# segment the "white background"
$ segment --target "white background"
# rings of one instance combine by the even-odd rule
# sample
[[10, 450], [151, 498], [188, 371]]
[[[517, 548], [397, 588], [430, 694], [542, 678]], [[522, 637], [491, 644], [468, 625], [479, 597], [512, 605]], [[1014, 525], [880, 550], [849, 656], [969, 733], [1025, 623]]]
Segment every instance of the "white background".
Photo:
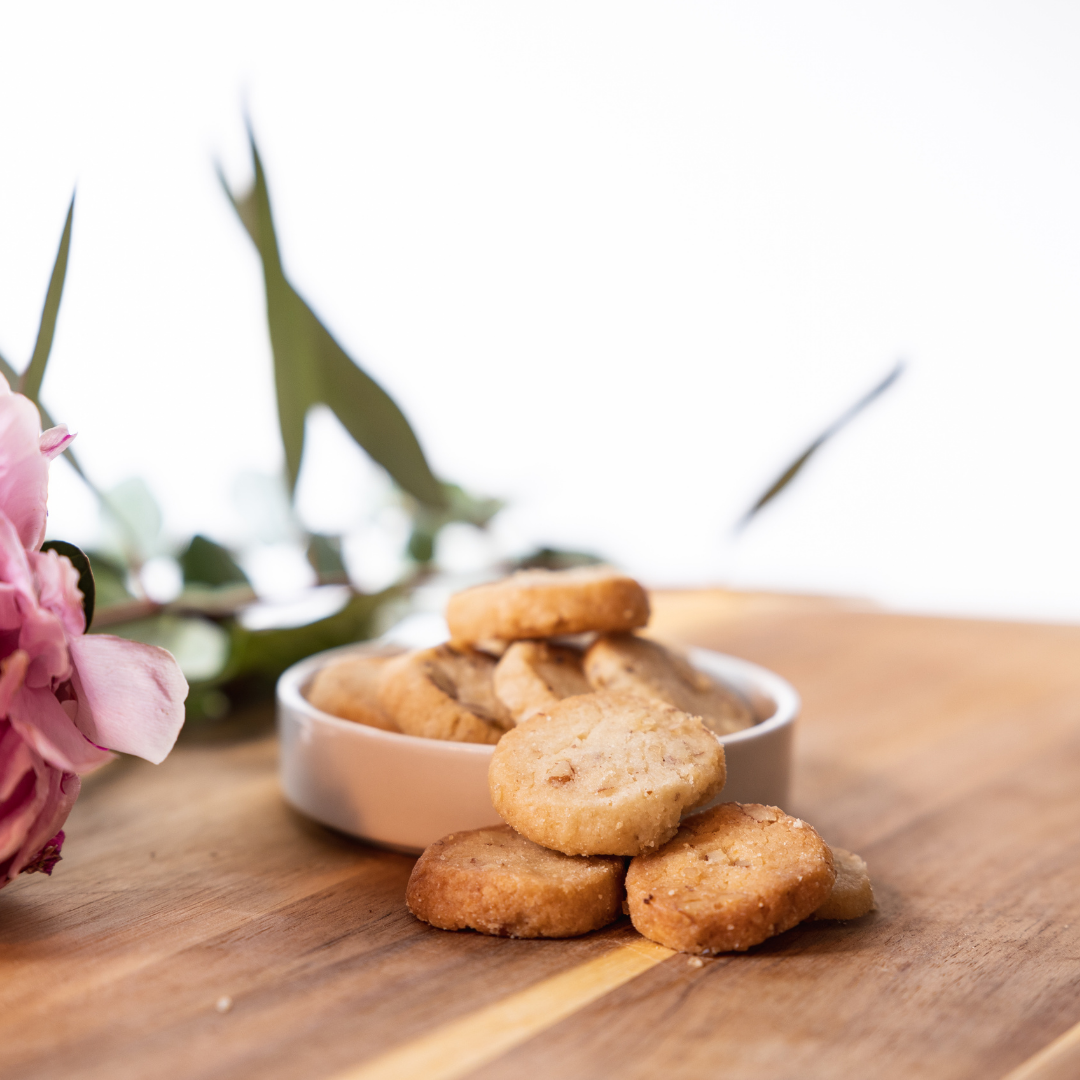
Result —
[[[533, 3], [229, 4], [4, 4], [0, 14], [0, 350], [19, 368], [28, 359], [67, 201], [77, 183], [78, 200], [67, 289], [43, 397], [56, 418], [79, 432], [77, 451], [102, 487], [142, 475], [162, 502], [173, 538], [198, 530], [242, 544], [253, 534], [234, 497], [239, 474], [281, 470], [259, 264], [213, 176], [215, 158], [239, 186], [251, 177], [242, 116], [247, 108], [263, 152], [288, 273], [349, 352], [399, 400], [442, 476], [509, 501], [491, 544], [507, 552], [540, 542], [595, 549], [658, 584], [716, 583], [867, 595], [898, 608], [1073, 620], [1080, 618], [1078, 471], [1080, 464], [1080, 7], [1054, 2], [974, 3]], [[311, 527], [348, 530], [359, 577], [383, 574], [392, 523], [382, 480], [327, 417], [313, 416], [299, 506]], [[902, 356], [910, 362], [902, 382], [815, 458], [797, 485], [735, 540], [730, 526], [793, 455]], [[53, 468], [52, 533], [89, 544], [97, 527], [93, 502], [63, 465]], [[446, 561], [468, 563], [470, 538], [460, 533], [445, 544]]]

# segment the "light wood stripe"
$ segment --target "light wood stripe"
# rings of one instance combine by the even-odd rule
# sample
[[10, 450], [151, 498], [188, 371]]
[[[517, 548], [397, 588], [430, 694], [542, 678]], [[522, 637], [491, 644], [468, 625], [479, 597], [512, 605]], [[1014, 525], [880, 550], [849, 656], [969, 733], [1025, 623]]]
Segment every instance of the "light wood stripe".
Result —
[[620, 947], [464, 1017], [448, 1023], [365, 1064], [338, 1075], [333, 1080], [455, 1080], [483, 1066], [671, 956], [674, 951], [643, 939]]
[[1078, 1023], [1008, 1074], [1003, 1080], [1073, 1080], [1080, 1075], [1080, 1023]]

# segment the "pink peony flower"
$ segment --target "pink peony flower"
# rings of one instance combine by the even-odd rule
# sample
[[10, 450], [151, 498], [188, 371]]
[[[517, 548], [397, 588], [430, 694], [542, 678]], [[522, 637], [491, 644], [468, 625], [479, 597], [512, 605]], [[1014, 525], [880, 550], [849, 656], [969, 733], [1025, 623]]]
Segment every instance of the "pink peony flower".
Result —
[[60, 427], [41, 434], [34, 405], [0, 379], [0, 866], [0, 888], [19, 873], [37, 869], [50, 873], [63, 841], [62, 827], [79, 791], [79, 778], [114, 757], [111, 751], [129, 752], [158, 764], [171, 750], [183, 722], [187, 683], [168, 651], [106, 635], [87, 635], [77, 571], [66, 557], [38, 550], [44, 534], [48, 463], [73, 437]]

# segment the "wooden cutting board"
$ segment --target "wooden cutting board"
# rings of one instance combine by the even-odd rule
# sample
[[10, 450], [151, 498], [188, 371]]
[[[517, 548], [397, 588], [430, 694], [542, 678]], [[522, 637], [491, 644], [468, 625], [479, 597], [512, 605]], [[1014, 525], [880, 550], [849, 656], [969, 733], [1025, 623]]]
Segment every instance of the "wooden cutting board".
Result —
[[875, 1077], [1062, 1079], [1080, 1074], [1080, 930], [1080, 628], [904, 617], [814, 600], [713, 592], [659, 595], [655, 631], [748, 658], [784, 674], [803, 694], [792, 810], [810, 820], [829, 841], [860, 852], [870, 865], [880, 910], [851, 924], [807, 923], [744, 954], [695, 963], [645, 942], [624, 922], [577, 941], [515, 941], [441, 932], [414, 921], [402, 903], [412, 859], [351, 841], [308, 822], [282, 804], [275, 777], [275, 747], [265, 712], [187, 737], [163, 766], [120, 760], [90, 779], [70, 820], [65, 856], [51, 879], [26, 875], [0, 893], [0, 1075], [23, 1078], [235, 1078], [560, 1077], [770, 1078]]

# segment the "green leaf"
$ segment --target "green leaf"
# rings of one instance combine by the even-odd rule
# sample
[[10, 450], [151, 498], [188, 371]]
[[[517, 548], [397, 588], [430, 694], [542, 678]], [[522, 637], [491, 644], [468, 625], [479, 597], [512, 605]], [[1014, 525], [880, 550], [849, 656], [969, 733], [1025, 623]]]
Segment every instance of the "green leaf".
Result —
[[387, 393], [352, 361], [309, 310], [319, 351], [323, 381], [323, 399], [356, 442], [379, 464], [383, 466], [399, 486], [425, 505], [438, 508], [444, 504], [443, 488], [432, 473], [415, 434], [401, 410]]
[[256, 677], [272, 682], [288, 667], [300, 660], [317, 652], [370, 637], [374, 627], [374, 617], [384, 602], [399, 595], [399, 590], [391, 589], [378, 594], [369, 595], [355, 594], [339, 612], [324, 619], [299, 627], [250, 631], [236, 623], [231, 628], [231, 649], [229, 662], [221, 677], [222, 682], [244, 677]]
[[419, 564], [426, 565], [433, 560], [436, 538], [443, 527], [452, 522], [460, 522], [483, 529], [505, 505], [502, 500], [472, 495], [457, 485], [444, 482], [442, 486], [445, 500], [445, 509], [437, 510], [421, 505], [413, 510], [413, 526], [406, 549], [409, 557]]
[[809, 460], [817, 451], [860, 413], [893, 385], [903, 372], [905, 365], [901, 359], [880, 383], [837, 418], [789, 465], [742, 517], [735, 527], [736, 532], [741, 531], [762, 508], [778, 496], [797, 476]]
[[349, 579], [342, 555], [340, 538], [318, 534], [313, 534], [310, 539], [307, 551], [307, 559], [316, 572], [321, 583], [347, 583]]
[[[51, 297], [56, 284], [56, 308], [58, 308], [64, 280], [66, 276], [67, 254], [70, 238], [74, 197], [73, 196], [52, 277], [39, 330], [38, 340], [33, 357], [27, 371], [21, 376], [5, 358], [0, 355], [0, 372], [13, 390], [22, 392], [35, 401], [41, 415], [43, 428], [50, 428], [57, 425], [39, 399], [40, 387], [51, 346], [56, 314], [54, 310], [46, 342], [43, 337], [46, 326], [46, 316], [49, 312]], [[101, 494], [85, 473], [70, 447], [62, 452], [76, 472], [100, 500]], [[36, 387], [26, 387], [35, 360], [39, 355], [39, 349], [43, 351], [36, 380]]]
[[133, 600], [133, 595], [126, 587], [127, 571], [122, 564], [102, 553], [91, 551], [86, 553], [93, 572], [95, 584], [95, 602], [98, 610], [102, 611], [111, 605]]
[[583, 566], [597, 565], [605, 561], [594, 554], [571, 550], [542, 547], [529, 554], [514, 561], [511, 565], [511, 570], [537, 569], [560, 570]]
[[274, 363], [279, 419], [291, 491], [295, 489], [303, 453], [306, 415], [312, 406], [320, 402], [328, 405], [358, 444], [389, 473], [396, 483], [426, 507], [445, 508], [444, 490], [431, 471], [415, 434], [395, 401], [349, 357], [286, 278], [281, 261], [262, 162], [252, 134], [250, 139], [255, 173], [254, 187], [244, 196], [233, 195], [219, 169], [219, 176], [229, 199], [260, 254], [263, 265], [269, 327]]
[[233, 585], [249, 585], [249, 580], [228, 550], [198, 533], [193, 537], [185, 551], [178, 558], [185, 584], [200, 584], [215, 588]]
[[55, 550], [58, 555], [67, 557], [79, 574], [78, 587], [82, 593], [85, 623], [84, 631], [89, 631], [93, 619], [96, 593], [96, 587], [91, 563], [87, 555], [79, 548], [71, 543], [60, 540], [47, 540], [42, 544], [41, 551]]
[[37, 339], [32, 357], [19, 382], [17, 389], [37, 404], [41, 385], [51, 350], [66, 274], [72, 227], [75, 197], [73, 193], [54, 265], [41, 317]]

